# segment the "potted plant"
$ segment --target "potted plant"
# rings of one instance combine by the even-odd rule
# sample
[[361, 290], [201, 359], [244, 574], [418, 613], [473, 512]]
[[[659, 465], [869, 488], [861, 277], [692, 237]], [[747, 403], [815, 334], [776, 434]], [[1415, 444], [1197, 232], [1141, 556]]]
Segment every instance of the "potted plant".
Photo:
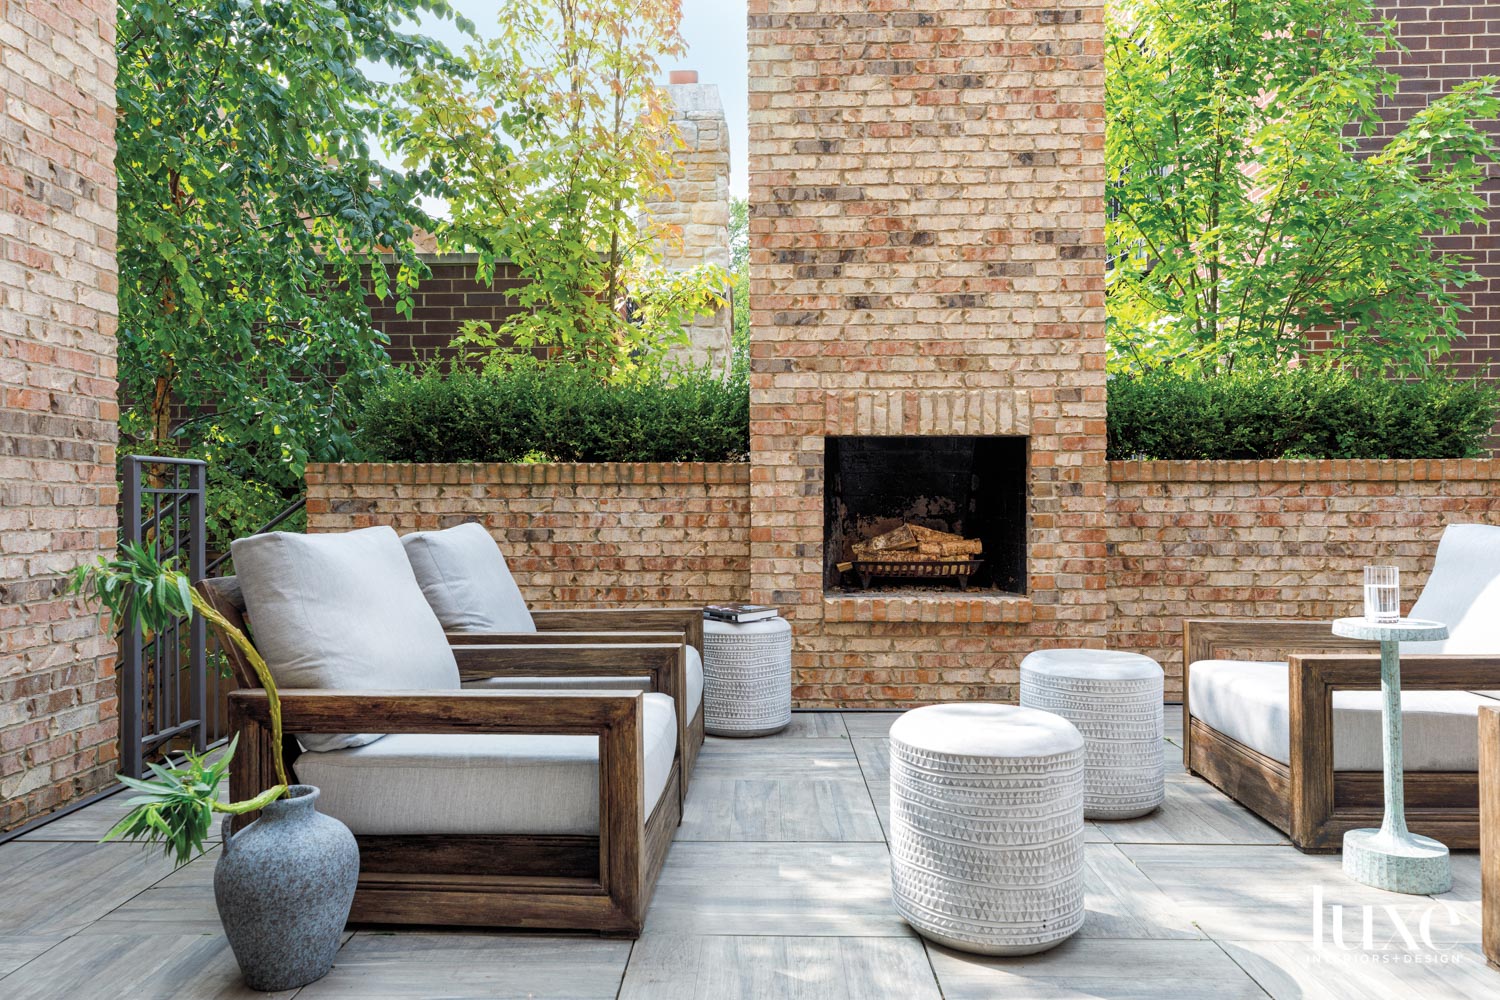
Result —
[[[352, 903], [358, 875], [359, 852], [351, 832], [337, 820], [316, 812], [317, 788], [288, 782], [282, 751], [281, 707], [275, 682], [266, 663], [246, 636], [213, 609], [169, 560], [161, 560], [143, 545], [126, 543], [115, 556], [74, 570], [69, 590], [108, 609], [118, 624], [134, 624], [147, 633], [155, 633], [198, 613], [243, 652], [268, 696], [276, 785], [241, 802], [223, 802], [217, 798], [237, 745], [237, 735], [220, 754], [187, 754], [180, 765], [150, 763], [152, 779], [140, 780], [121, 775], [118, 779], [138, 794], [126, 802], [132, 809], [103, 837], [157, 844], [181, 866], [202, 853], [215, 814], [223, 814], [222, 849], [214, 874], [215, 899], [222, 923], [248, 986], [268, 991], [290, 990], [320, 978], [330, 970]], [[259, 811], [259, 818], [237, 833], [230, 828], [235, 817]]]

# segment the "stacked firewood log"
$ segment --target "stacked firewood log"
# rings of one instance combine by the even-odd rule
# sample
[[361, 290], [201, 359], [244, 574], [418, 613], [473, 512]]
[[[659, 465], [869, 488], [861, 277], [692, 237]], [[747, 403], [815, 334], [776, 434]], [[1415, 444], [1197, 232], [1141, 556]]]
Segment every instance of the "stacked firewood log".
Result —
[[860, 562], [898, 561], [905, 562], [939, 562], [973, 558], [982, 554], [982, 542], [978, 539], [967, 539], [960, 535], [906, 523], [893, 530], [852, 545], [853, 559]]

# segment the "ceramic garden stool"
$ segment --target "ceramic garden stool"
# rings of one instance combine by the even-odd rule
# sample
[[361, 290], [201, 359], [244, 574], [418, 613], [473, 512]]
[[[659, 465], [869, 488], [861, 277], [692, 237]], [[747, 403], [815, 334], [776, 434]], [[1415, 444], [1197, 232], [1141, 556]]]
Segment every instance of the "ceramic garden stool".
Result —
[[772, 734], [785, 728], [791, 722], [791, 627], [787, 620], [779, 617], [749, 623], [737, 624], [704, 618], [704, 725], [708, 734], [727, 737], [752, 737]]
[[1164, 800], [1163, 727], [1163, 670], [1157, 662], [1143, 655], [1091, 649], [1054, 649], [1031, 653], [1020, 664], [1020, 705], [1060, 715], [1074, 724], [1085, 739], [1085, 785], [1084, 814], [1087, 819], [1110, 820], [1140, 817], [1158, 808]]
[[991, 955], [1026, 955], [1050, 949], [1078, 931], [1084, 921], [1084, 739], [1069, 722], [1053, 714], [1012, 706], [970, 703], [932, 706], [905, 713], [890, 729], [891, 872], [894, 907], [917, 932], [937, 943], [960, 950]]

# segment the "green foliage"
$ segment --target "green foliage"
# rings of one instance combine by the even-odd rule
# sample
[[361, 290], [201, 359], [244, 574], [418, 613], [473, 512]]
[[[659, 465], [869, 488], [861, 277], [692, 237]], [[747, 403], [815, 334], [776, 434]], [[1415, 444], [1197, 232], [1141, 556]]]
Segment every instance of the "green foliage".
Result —
[[1441, 458], [1477, 457], [1485, 453], [1485, 440], [1500, 407], [1500, 391], [1483, 382], [1467, 382], [1434, 375], [1417, 381], [1401, 382], [1361, 376], [1327, 365], [1313, 365], [1285, 370], [1244, 367], [1210, 376], [1191, 377], [1168, 371], [1112, 375], [1108, 386], [1108, 454], [1111, 459]]
[[1371, 0], [1120, 0], [1107, 10], [1106, 87], [1110, 336], [1116, 367], [1141, 369], [1166, 361], [1211, 370], [1243, 360], [1284, 366], [1307, 347], [1309, 330], [1332, 330], [1332, 355], [1375, 372], [1422, 373], [1458, 337], [1459, 289], [1476, 278], [1462, 255], [1436, 252], [1433, 236], [1482, 222], [1486, 204], [1478, 189], [1496, 152], [1477, 122], [1500, 115], [1493, 76], [1462, 84], [1417, 112], [1397, 135], [1378, 143], [1379, 103], [1394, 92], [1397, 78], [1376, 60], [1398, 49], [1391, 22], [1381, 18]]
[[176, 570], [171, 559], [160, 560], [152, 549], [138, 543], [123, 542], [115, 558], [100, 556], [96, 564], [78, 566], [70, 574], [70, 592], [84, 595], [86, 599], [110, 611], [118, 627], [137, 626], [147, 633], [159, 633], [192, 613], [192, 591], [186, 576]]
[[439, 177], [452, 219], [438, 234], [453, 248], [476, 248], [486, 275], [501, 258], [516, 265], [525, 283], [514, 292], [522, 310], [503, 324], [469, 323], [455, 343], [492, 367], [503, 367], [535, 347], [549, 348], [570, 362], [609, 371], [649, 368], [673, 345], [688, 343], [684, 324], [723, 305], [726, 276], [721, 267], [705, 266], [669, 277], [657, 267], [663, 242], [681, 239], [679, 232], [641, 214], [647, 203], [664, 195], [675, 163], [672, 145], [677, 142], [664, 91], [656, 83], [660, 58], [682, 54], [680, 0], [500, 0], [495, 38], [467, 47], [463, 62], [475, 86], [457, 89], [443, 71], [413, 72], [403, 91], [412, 109], [406, 117], [406, 164]]
[[747, 199], [733, 198], [730, 204], [730, 237], [731, 259], [730, 273], [733, 291], [733, 342], [736, 350], [747, 350], [750, 337], [749, 250], [749, 204]]
[[278, 487], [294, 486], [307, 460], [344, 458], [352, 443], [348, 422], [354, 401], [387, 363], [381, 335], [370, 326], [361, 282], [367, 275], [377, 293], [403, 301], [425, 270], [412, 248], [413, 227], [427, 221], [415, 204], [425, 179], [387, 168], [377, 160], [371, 143], [393, 136], [393, 89], [367, 76], [367, 66], [435, 72], [450, 69], [443, 46], [397, 27], [420, 13], [449, 16], [446, 0], [121, 0], [118, 19], [119, 345], [123, 449], [195, 454]]
[[[221, 464], [211, 464], [208, 469], [206, 507], [207, 550], [215, 554], [227, 552], [232, 541], [253, 534], [298, 498], [304, 489], [301, 483], [291, 489], [246, 476]], [[280, 524], [275, 530], [303, 533], [306, 525], [305, 511], [299, 511]]]
[[447, 374], [432, 366], [421, 372], [405, 372], [370, 396], [360, 421], [363, 447], [376, 460], [419, 462], [512, 462], [544, 460], [560, 462], [700, 461], [741, 460], [748, 452], [748, 375], [742, 364], [727, 379], [705, 372], [684, 372], [670, 378], [654, 373], [611, 382], [564, 365], [517, 365], [507, 370], [481, 373], [463, 369]]
[[286, 793], [288, 785], [283, 757], [281, 710], [277, 688], [264, 660], [243, 634], [206, 603], [170, 559], [161, 560], [146, 546], [125, 542], [114, 558], [100, 557], [96, 564], [77, 567], [71, 574], [69, 591], [110, 611], [118, 625], [137, 624], [148, 633], [158, 632], [179, 621], [189, 619], [195, 611], [217, 627], [246, 657], [268, 697], [274, 765], [279, 783], [254, 798], [235, 803], [218, 802], [217, 791], [227, 771], [237, 738], [218, 761], [210, 763], [207, 756], [186, 755], [185, 766], [148, 765], [156, 779], [143, 781], [117, 774], [119, 781], [143, 794], [127, 801], [132, 809], [103, 839], [107, 841], [122, 837], [160, 844], [179, 866], [201, 853], [213, 812], [240, 814], [257, 810]]
[[278, 785], [251, 799], [236, 803], [218, 801], [217, 793], [226, 776], [237, 746], [237, 735], [221, 753], [185, 754], [182, 766], [147, 764], [156, 780], [139, 780], [118, 774], [118, 780], [140, 794], [125, 801], [132, 808], [101, 840], [107, 842], [121, 839], [161, 844], [164, 852], [179, 867], [203, 852], [205, 838], [211, 832], [213, 813], [241, 814], [257, 810], [281, 797], [287, 787]]

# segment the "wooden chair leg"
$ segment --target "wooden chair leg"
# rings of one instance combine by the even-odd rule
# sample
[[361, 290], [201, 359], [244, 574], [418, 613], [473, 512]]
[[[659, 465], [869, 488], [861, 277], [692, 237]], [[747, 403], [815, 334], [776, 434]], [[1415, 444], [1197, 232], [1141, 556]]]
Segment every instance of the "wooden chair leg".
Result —
[[1479, 759], [1482, 917], [1482, 944], [1485, 957], [1491, 965], [1500, 968], [1500, 708], [1485, 706], [1479, 712]]

